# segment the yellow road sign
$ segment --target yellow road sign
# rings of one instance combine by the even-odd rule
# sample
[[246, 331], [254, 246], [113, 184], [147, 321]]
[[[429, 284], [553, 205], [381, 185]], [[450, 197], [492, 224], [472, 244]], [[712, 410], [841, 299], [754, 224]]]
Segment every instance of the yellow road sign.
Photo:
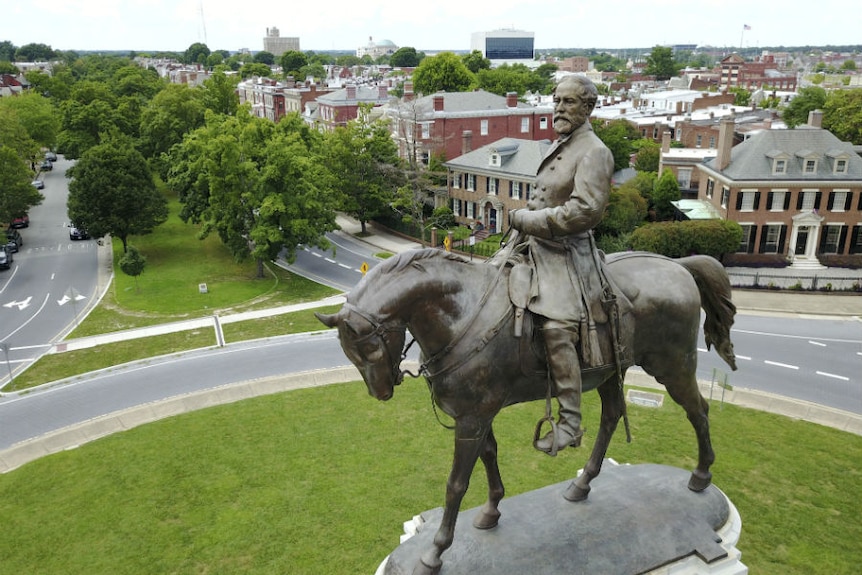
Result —
[[363, 275], [365, 275], [368, 271], [369, 267], [367, 263], [368, 262], [363, 262], [360, 267], [360, 270]]

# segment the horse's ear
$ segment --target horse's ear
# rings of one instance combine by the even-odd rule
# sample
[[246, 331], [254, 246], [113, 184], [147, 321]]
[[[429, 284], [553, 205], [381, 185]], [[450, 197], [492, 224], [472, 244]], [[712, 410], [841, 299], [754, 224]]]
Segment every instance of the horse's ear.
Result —
[[316, 312], [314, 314], [316, 318], [329, 328], [335, 328], [338, 324], [338, 314], [324, 314]]

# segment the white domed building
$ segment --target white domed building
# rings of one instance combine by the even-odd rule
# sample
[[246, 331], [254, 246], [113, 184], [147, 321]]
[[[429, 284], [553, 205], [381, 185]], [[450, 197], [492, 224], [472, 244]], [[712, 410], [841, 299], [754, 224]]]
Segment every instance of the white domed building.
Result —
[[400, 48], [390, 40], [385, 39], [379, 42], [374, 42], [372, 37], [369, 37], [369, 41], [365, 46], [359, 47], [356, 51], [356, 56], [360, 58], [368, 55], [375, 60], [381, 56], [387, 55], [391, 55]]

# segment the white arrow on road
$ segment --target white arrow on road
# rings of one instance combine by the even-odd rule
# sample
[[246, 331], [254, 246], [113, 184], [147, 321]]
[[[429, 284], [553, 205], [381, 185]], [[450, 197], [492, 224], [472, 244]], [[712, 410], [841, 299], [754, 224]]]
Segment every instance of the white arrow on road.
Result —
[[57, 300], [57, 303], [61, 306], [70, 301], [74, 300], [75, 301], [79, 301], [86, 298], [85, 296], [78, 294], [75, 295], [74, 298], [69, 297], [69, 295], [65, 294], [61, 299]]
[[20, 302], [14, 301], [4, 304], [4, 307], [11, 308], [17, 306], [20, 311], [28, 307], [32, 298], [32, 295], [26, 299]]

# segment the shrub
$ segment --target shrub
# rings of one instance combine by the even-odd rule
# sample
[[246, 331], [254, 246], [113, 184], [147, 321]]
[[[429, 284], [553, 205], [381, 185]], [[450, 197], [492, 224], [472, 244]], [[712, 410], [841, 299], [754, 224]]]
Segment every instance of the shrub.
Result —
[[737, 250], [742, 238], [742, 228], [737, 222], [723, 220], [705, 220], [699, 221], [664, 222], [647, 224], [636, 229], [631, 235], [631, 245], [633, 249], [661, 254], [670, 257], [682, 257], [693, 254], [711, 255], [719, 260], [725, 253], [732, 253]]

